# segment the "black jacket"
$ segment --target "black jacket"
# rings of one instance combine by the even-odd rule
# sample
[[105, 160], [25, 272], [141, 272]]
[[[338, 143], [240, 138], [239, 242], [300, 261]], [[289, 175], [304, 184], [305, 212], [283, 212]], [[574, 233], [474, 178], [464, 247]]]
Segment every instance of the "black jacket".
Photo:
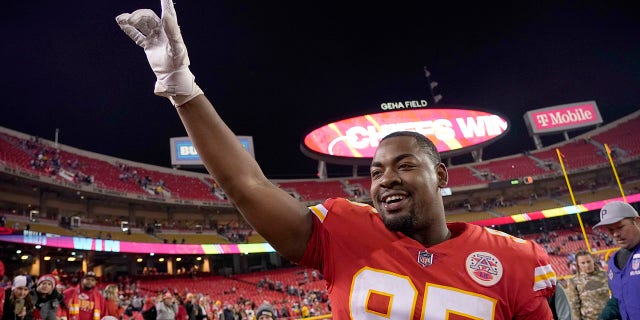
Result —
[[[3, 307], [3, 312], [1, 320], [33, 320], [33, 310], [27, 310], [25, 317], [21, 318], [17, 317], [14, 311], [15, 306], [11, 302], [12, 287], [10, 287], [5, 290], [5, 301]], [[32, 302], [32, 295], [27, 295], [26, 299], [31, 299]]]
[[39, 311], [41, 319], [46, 320], [56, 320], [56, 315], [59, 308], [67, 309], [66, 308], [64, 301], [63, 295], [53, 288], [53, 292], [43, 297], [40, 293], [34, 292], [36, 299], [35, 307]]

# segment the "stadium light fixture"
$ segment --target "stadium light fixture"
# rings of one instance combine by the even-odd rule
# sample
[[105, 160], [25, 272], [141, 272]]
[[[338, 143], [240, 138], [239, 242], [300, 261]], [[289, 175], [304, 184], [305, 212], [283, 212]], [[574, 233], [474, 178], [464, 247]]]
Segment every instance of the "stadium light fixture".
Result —
[[430, 77], [431, 73], [428, 71], [426, 66], [424, 66], [425, 77], [428, 78]]
[[428, 84], [428, 89], [430, 97], [430, 103], [435, 104], [442, 100], [443, 96], [440, 94], [435, 95], [435, 91], [434, 89], [440, 84], [436, 81], [432, 81], [430, 77], [431, 73], [428, 71], [426, 66], [424, 66], [424, 74]]

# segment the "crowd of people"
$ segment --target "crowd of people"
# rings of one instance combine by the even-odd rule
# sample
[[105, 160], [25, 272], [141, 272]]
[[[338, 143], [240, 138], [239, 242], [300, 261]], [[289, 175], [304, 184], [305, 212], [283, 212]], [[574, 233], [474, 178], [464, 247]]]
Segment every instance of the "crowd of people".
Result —
[[[72, 281], [68, 284], [61, 281], [58, 273], [55, 269], [52, 274], [44, 274], [38, 277], [20, 274], [7, 281], [3, 280], [0, 292], [0, 316], [2, 320], [111, 320], [115, 319], [134, 320], [223, 320], [234, 319], [245, 320], [260, 319], [257, 315], [263, 315], [263, 319], [276, 318], [302, 318], [331, 313], [327, 292], [300, 292], [297, 286], [263, 278], [256, 283], [256, 290], [268, 290], [284, 292], [297, 298], [295, 302], [265, 301], [260, 305], [253, 301], [241, 297], [234, 301], [224, 301], [206, 294], [166, 287], [158, 291], [144, 293], [139, 284], [128, 279], [118, 279], [117, 283], [99, 285], [99, 280], [93, 272], [74, 276], [59, 274]], [[549, 299], [555, 299], [552, 310], [554, 319], [579, 319], [583, 320], [616, 319], [636, 319], [640, 314], [636, 301], [637, 277], [640, 273], [638, 265], [640, 251], [640, 219], [635, 208], [624, 202], [614, 201], [605, 205], [600, 212], [600, 222], [593, 227], [595, 233], [605, 235], [619, 246], [620, 250], [610, 257], [608, 264], [603, 264], [590, 253], [582, 250], [570, 255], [570, 259], [576, 266], [575, 275], [557, 289], [564, 288], [567, 292], [565, 305], [568, 311], [564, 314], [559, 310], [556, 294]], [[322, 281], [323, 275], [314, 269], [311, 273], [304, 272], [302, 281]], [[546, 243], [558, 237], [557, 233], [549, 232], [540, 237], [537, 242]], [[4, 276], [4, 266], [0, 261], [0, 276]], [[573, 240], [581, 241], [579, 235]]]
[[[291, 302], [275, 301], [264, 301], [260, 304], [241, 297], [234, 301], [228, 301], [207, 294], [167, 287], [155, 292], [144, 292], [139, 283], [126, 279], [118, 279], [117, 283], [99, 285], [99, 279], [93, 271], [74, 277], [62, 274], [65, 278], [71, 280], [70, 284], [63, 283], [55, 269], [53, 274], [44, 274], [38, 277], [20, 274], [2, 283], [3, 288], [0, 292], [0, 315], [2, 320], [109, 320], [117, 319], [134, 320], [218, 320], [236, 319], [245, 320], [259, 319], [259, 314], [270, 314], [272, 318], [302, 318], [331, 313], [327, 292], [298, 291], [298, 286], [270, 280], [267, 276], [256, 283], [256, 290], [268, 290], [285, 292], [294, 297]], [[589, 252], [582, 250], [571, 256], [577, 268], [575, 275], [567, 280], [564, 285], [569, 313], [563, 317], [553, 307], [554, 319], [576, 319], [587, 320], [610, 319], [633, 319], [640, 314], [634, 300], [638, 297], [631, 288], [636, 285], [636, 275], [640, 274], [636, 256], [640, 242], [640, 219], [636, 210], [627, 204], [620, 202], [612, 202], [603, 207], [600, 214], [602, 220], [594, 227], [596, 231], [606, 233], [620, 245], [620, 250], [610, 258], [609, 265], [603, 265]], [[322, 281], [323, 275], [314, 269], [311, 273], [304, 272], [301, 281]], [[4, 266], [0, 261], [0, 276], [4, 274]], [[555, 237], [555, 233], [549, 233], [548, 237]]]
[[50, 147], [40, 141], [40, 137], [33, 137], [29, 140], [23, 139], [19, 140], [16, 145], [32, 156], [29, 162], [29, 166], [34, 170], [43, 172], [49, 176], [55, 176], [62, 172], [65, 177], [71, 181], [80, 184], [85, 184], [89, 185], [94, 183], [94, 175], [84, 174], [82, 166], [78, 159], [63, 159], [60, 149]]
[[[36, 277], [20, 274], [5, 282], [0, 295], [0, 319], [5, 320], [185, 320], [243, 320], [287, 318], [305, 318], [331, 313], [326, 292], [312, 291], [298, 291], [291, 293], [291, 299], [268, 301], [255, 301], [239, 296], [231, 301], [225, 294], [217, 298], [205, 293], [166, 287], [161, 290], [148, 290], [138, 282], [122, 279], [117, 283], [100, 283], [100, 278], [90, 271], [80, 276], [76, 284], [65, 284], [57, 274], [46, 274]], [[256, 286], [256, 291], [265, 290], [278, 290], [268, 278], [263, 278]], [[291, 285], [286, 285], [287, 291]], [[230, 287], [229, 291], [236, 290]]]

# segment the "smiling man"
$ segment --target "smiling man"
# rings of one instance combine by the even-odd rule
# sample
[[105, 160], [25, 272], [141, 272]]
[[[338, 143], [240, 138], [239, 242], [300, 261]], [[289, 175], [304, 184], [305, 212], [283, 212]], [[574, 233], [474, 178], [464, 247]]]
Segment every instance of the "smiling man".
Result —
[[170, 99], [208, 170], [246, 220], [281, 254], [292, 261], [321, 271], [328, 285], [334, 319], [447, 319], [453, 317], [475, 319], [552, 319], [547, 299], [554, 291], [555, 276], [546, 253], [535, 243], [516, 238], [500, 232], [465, 223], [447, 223], [440, 189], [447, 185], [448, 174], [433, 143], [425, 135], [404, 131], [390, 134], [382, 140], [374, 156], [371, 167], [371, 191], [374, 207], [340, 198], [332, 198], [319, 205], [308, 207], [268, 180], [253, 157], [246, 151], [195, 82], [172, 1], [162, 0], [162, 18], [157, 17], [151, 10], [145, 9], [119, 15], [116, 19], [121, 29], [143, 49], [156, 76], [155, 93]]
[[620, 248], [621, 249], [609, 258], [608, 269], [609, 286], [611, 289], [613, 297], [617, 299], [620, 313], [623, 319], [640, 319], [640, 305], [638, 303], [640, 296], [638, 289], [640, 285], [640, 218], [637, 211], [628, 203], [618, 201], [614, 201], [603, 206], [600, 212], [600, 222], [592, 228], [606, 229]]
[[402, 131], [390, 134], [382, 140], [371, 163], [371, 195], [375, 208], [339, 198], [329, 199], [322, 204], [311, 207], [314, 217], [312, 234], [305, 253], [299, 263], [317, 268], [323, 272], [331, 288], [331, 301], [337, 314], [355, 319], [419, 319], [421, 314], [429, 319], [445, 319], [453, 313], [475, 319], [551, 319], [546, 297], [552, 293], [555, 279], [546, 254], [534, 243], [513, 237], [501, 232], [465, 223], [446, 223], [440, 188], [447, 186], [447, 171], [433, 143], [423, 135], [413, 132]]

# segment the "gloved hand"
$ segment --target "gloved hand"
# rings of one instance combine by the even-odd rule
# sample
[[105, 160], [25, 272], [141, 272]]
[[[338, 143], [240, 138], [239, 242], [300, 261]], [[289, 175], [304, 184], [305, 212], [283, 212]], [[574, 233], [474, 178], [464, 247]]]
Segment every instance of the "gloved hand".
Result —
[[172, 0], [161, 0], [162, 13], [160, 18], [150, 9], [139, 9], [130, 14], [124, 13], [117, 16], [116, 20], [120, 28], [133, 40], [144, 49], [149, 63], [157, 78], [154, 91], [156, 95], [168, 97], [176, 107], [181, 105], [203, 93], [195, 82], [195, 78], [188, 67], [190, 63], [187, 51], [178, 24], [175, 10]]

